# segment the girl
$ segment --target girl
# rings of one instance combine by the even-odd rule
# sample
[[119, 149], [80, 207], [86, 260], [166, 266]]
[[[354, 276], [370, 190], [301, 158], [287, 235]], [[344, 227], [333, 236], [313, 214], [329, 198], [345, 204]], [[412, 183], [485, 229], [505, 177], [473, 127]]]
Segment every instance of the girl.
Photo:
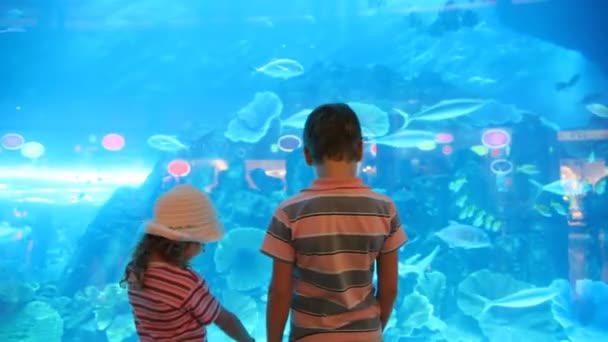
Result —
[[204, 250], [204, 243], [219, 240], [223, 235], [223, 229], [219, 223], [212, 204], [206, 195], [191, 185], [186, 184], [177, 186], [159, 197], [155, 204], [154, 219], [145, 224], [145, 234], [133, 253], [132, 261], [128, 265], [121, 283], [128, 286], [129, 301], [133, 309], [137, 331], [141, 342], [152, 341], [206, 341], [206, 326], [214, 323], [228, 335], [237, 341], [246, 342], [254, 341], [236, 316], [224, 308], [210, 292], [205, 280], [189, 267], [190, 260]]

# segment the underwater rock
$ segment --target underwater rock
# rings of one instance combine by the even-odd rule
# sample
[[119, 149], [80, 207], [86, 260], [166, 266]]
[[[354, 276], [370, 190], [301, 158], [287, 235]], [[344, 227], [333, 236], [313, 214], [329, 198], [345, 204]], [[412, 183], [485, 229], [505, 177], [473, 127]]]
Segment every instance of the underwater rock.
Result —
[[101, 208], [80, 239], [65, 269], [58, 288], [62, 295], [72, 296], [89, 285], [104, 286], [108, 283], [117, 282], [122, 276], [136, 238], [139, 233], [141, 222], [152, 215], [154, 199], [163, 191], [163, 177], [166, 172], [167, 160], [161, 158], [152, 170], [143, 184], [138, 188], [130, 188], [126, 187], [118, 188], [111, 197]]

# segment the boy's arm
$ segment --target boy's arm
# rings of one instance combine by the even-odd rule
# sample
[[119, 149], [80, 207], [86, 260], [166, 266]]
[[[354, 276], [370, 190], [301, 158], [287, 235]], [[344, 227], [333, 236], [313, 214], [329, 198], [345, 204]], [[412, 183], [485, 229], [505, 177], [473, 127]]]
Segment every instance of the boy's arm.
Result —
[[397, 211], [394, 205], [391, 202], [391, 218], [389, 235], [385, 241], [377, 258], [378, 291], [376, 297], [381, 309], [381, 317], [382, 329], [385, 328], [393, 308], [398, 290], [398, 262], [399, 254], [397, 250], [407, 242], [407, 237], [404, 231]]
[[292, 280], [293, 264], [275, 259], [273, 263], [273, 269], [271, 282], [268, 295], [267, 314], [266, 313], [267, 336], [268, 342], [281, 342], [289, 312], [291, 302], [292, 290]]
[[295, 260], [295, 250], [292, 244], [292, 231], [289, 223], [289, 219], [283, 210], [279, 209], [276, 210], [270, 223], [261, 248], [261, 252], [273, 258], [273, 266], [272, 277], [268, 295], [267, 313], [266, 317], [267, 325], [267, 336], [268, 342], [281, 342], [282, 340], [286, 321], [288, 316], [291, 302], [293, 269]]
[[380, 306], [380, 317], [383, 331], [386, 326], [393, 308], [397, 294], [398, 284], [398, 250], [394, 250], [390, 252], [379, 254], [377, 259], [378, 287], [376, 298]]

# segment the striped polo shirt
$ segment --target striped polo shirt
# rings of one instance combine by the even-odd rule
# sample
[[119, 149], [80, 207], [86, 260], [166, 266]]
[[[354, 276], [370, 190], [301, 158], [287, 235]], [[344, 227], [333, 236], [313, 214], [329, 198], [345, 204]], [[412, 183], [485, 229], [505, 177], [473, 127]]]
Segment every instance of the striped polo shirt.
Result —
[[206, 326], [214, 322], [220, 311], [220, 304], [209, 291], [207, 284], [202, 277], [193, 271], [164, 263], [151, 262], [144, 276], [144, 287], [140, 290], [129, 288], [128, 293], [129, 301], [133, 309], [137, 332], [141, 342], [153, 341], [157, 342], [164, 341], [169, 342], [184, 341], [206, 341]]
[[394, 204], [390, 198], [373, 191], [358, 178], [344, 180], [334, 179], [316, 179], [310, 188], [287, 200], [278, 207], [269, 225], [261, 250], [265, 254], [277, 259], [294, 264], [294, 292], [291, 304], [291, 328], [290, 341], [318, 341], [322, 338], [332, 341], [381, 341], [380, 309], [376, 299], [372, 282], [375, 260], [379, 254], [394, 251], [408, 241]]

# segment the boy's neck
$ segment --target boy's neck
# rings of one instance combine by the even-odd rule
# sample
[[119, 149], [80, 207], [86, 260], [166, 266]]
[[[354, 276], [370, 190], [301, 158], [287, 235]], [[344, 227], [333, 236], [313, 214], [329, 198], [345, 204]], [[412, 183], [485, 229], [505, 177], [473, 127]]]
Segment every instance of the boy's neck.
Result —
[[314, 166], [316, 171], [317, 177], [321, 179], [325, 178], [340, 179], [346, 179], [353, 178], [357, 177], [357, 162], [353, 162], [335, 161], [327, 160], [320, 164]]

